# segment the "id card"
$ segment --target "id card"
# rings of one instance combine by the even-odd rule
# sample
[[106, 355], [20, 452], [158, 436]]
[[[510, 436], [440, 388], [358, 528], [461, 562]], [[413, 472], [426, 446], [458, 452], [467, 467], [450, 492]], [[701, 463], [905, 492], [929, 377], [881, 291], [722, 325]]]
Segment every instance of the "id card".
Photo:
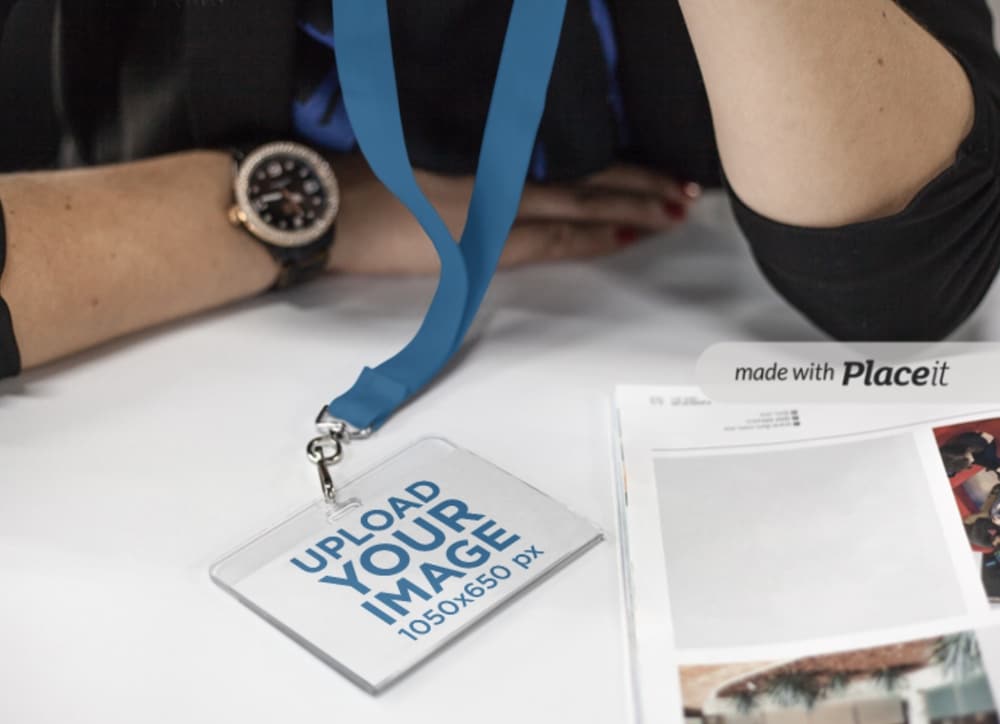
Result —
[[368, 692], [381, 691], [498, 608], [603, 539], [602, 531], [539, 491], [479, 457], [438, 438], [426, 438], [340, 488], [337, 508], [320, 500], [236, 550], [211, 568], [212, 579], [251, 609]]

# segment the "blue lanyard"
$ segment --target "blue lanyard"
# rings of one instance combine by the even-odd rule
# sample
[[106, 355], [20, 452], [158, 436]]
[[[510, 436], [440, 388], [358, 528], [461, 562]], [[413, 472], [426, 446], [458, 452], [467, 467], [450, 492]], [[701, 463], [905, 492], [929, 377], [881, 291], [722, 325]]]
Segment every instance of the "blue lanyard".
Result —
[[514, 0], [490, 103], [466, 225], [458, 244], [415, 180], [406, 149], [398, 102], [386, 0], [334, 0], [333, 7], [336, 58], [345, 106], [360, 147], [376, 177], [410, 209], [432, 241], [441, 262], [439, 283], [421, 326], [408, 345], [375, 368], [365, 367], [352, 388], [329, 403], [327, 414], [360, 429], [380, 427], [393, 412], [430, 382], [458, 349], [484, 297], [517, 211], [540, 121], [567, 0]]

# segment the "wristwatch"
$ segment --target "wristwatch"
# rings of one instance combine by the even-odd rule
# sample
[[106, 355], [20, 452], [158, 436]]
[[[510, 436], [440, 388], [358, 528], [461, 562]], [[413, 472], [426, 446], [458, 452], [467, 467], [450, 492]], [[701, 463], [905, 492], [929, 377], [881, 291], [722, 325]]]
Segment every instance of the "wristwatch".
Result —
[[282, 270], [272, 288], [282, 289], [315, 277], [325, 270], [334, 235], [334, 224], [339, 206], [339, 189], [332, 167], [319, 153], [304, 145], [286, 140], [257, 146], [247, 152], [234, 150], [234, 202], [229, 212], [229, 219], [234, 225], [241, 226], [277, 260]]

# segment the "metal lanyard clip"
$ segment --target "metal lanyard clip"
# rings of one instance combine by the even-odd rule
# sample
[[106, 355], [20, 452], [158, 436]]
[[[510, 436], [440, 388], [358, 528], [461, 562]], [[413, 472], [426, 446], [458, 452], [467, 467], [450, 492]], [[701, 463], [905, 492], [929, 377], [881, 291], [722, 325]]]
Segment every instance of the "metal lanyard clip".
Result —
[[336, 489], [329, 469], [342, 459], [345, 445], [354, 440], [366, 439], [373, 433], [372, 427], [358, 430], [344, 421], [331, 417], [325, 405], [320, 411], [316, 419], [316, 426], [319, 434], [308, 442], [306, 450], [307, 458], [316, 466], [324, 499], [331, 504], [336, 503]]

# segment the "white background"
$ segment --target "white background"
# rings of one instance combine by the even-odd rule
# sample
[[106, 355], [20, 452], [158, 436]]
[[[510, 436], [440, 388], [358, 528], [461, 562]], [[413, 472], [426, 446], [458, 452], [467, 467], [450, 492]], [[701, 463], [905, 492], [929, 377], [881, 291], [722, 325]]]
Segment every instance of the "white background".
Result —
[[[208, 564], [255, 532], [272, 524], [319, 492], [302, 452], [319, 405], [352, 381], [360, 368], [393, 353], [416, 328], [433, 285], [431, 280], [326, 279], [290, 294], [272, 296], [150, 333], [0, 384], [0, 722], [328, 722], [334, 720], [368, 722], [621, 722], [625, 717], [624, 643], [613, 537], [377, 699], [367, 696], [218, 590], [207, 578]], [[694, 358], [712, 341], [750, 339], [812, 340], [821, 338], [760, 280], [719, 196], [703, 202], [687, 229], [607, 261], [531, 268], [498, 276], [473, 340], [451, 373], [370, 440], [351, 446], [345, 469], [357, 471], [424, 435], [439, 434], [469, 448], [562, 501], [614, 534], [610, 395], [615, 382], [692, 383]], [[1000, 337], [988, 304], [964, 336]]]

